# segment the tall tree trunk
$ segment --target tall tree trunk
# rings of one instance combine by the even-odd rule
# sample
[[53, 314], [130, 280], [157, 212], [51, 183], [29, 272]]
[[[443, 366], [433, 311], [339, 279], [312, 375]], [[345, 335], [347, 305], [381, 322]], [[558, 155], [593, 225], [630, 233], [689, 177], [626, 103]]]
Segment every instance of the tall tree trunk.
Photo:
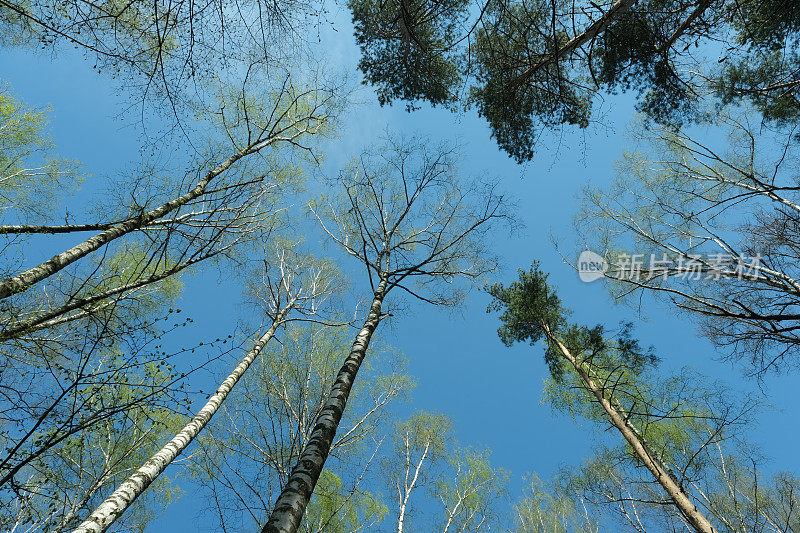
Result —
[[[156, 283], [176, 274], [201, 261], [204, 258], [195, 258], [163, 271], [135, 281], [131, 283], [114, 287], [103, 292], [82, 297], [73, 297], [60, 307], [47, 311], [37, 316], [9, 325], [7, 329], [0, 331], [0, 342], [15, 338], [34, 331], [51, 327], [74, 320], [84, 318], [106, 306], [102, 304], [95, 308], [91, 308], [92, 304], [96, 304], [119, 294], [131, 291]], [[86, 308], [67, 317], [62, 315], [81, 308]]]
[[278, 312], [269, 330], [257, 340], [254, 347], [245, 356], [193, 419], [168, 443], [119, 486], [86, 520], [75, 529], [73, 533], [100, 533], [105, 531], [147, 488], [166, 468], [194, 439], [207, 424], [218, 410], [230, 392], [283, 322], [285, 316], [295, 304], [296, 298], [292, 298], [286, 306]]
[[74, 262], [114, 240], [122, 236], [145, 227], [156, 220], [204, 194], [209, 182], [224, 172], [240, 159], [261, 149], [266, 142], [248, 146], [231, 156], [200, 179], [192, 190], [179, 197], [173, 199], [152, 210], [114, 225], [98, 234], [93, 236], [39, 265], [10, 278], [0, 281], [0, 299], [4, 299], [16, 293], [24, 291], [32, 285], [56, 273]]
[[667, 493], [689, 524], [697, 531], [703, 533], [718, 533], [715, 529], [670, 474], [649, 452], [636, 431], [605, 396], [602, 389], [559, 339], [554, 336], [549, 327], [543, 324], [543, 329], [546, 335], [559, 349], [563, 356], [567, 359], [602, 407], [614, 425], [630, 445], [636, 455]]
[[262, 529], [262, 533], [294, 533], [298, 530], [301, 520], [325, 463], [358, 371], [364, 359], [372, 335], [381, 320], [381, 308], [388, 281], [384, 278], [380, 282], [374, 293], [374, 297], [369, 314], [355, 340], [350, 353], [339, 372], [323, 408], [317, 418], [309, 440], [305, 446], [286, 484], [276, 502], [268, 521]]
[[410, 460], [409, 437], [407, 433], [406, 438], [406, 468], [404, 485], [405, 493], [402, 497], [399, 512], [397, 533], [404, 533], [404, 522], [407, 505], [411, 492], [414, 488], [418, 479], [422, 465], [427, 455], [431, 443], [427, 443], [424, 449], [421, 457], [415, 468], [415, 472], [410, 485], [408, 483], [407, 479], [410, 472]]
[[669, 50], [694, 21], [701, 16], [714, 1], [715, 0], [701, 0], [694, 11], [685, 19], [667, 40], [667, 41], [657, 48], [656, 52], [663, 53]]
[[78, 514], [91, 499], [103, 486], [111, 475], [111, 472], [106, 471], [90, 488], [83, 496], [80, 500], [72, 505], [68, 512], [64, 514], [55, 530], [56, 531], [63, 531], [70, 522], [77, 517]]

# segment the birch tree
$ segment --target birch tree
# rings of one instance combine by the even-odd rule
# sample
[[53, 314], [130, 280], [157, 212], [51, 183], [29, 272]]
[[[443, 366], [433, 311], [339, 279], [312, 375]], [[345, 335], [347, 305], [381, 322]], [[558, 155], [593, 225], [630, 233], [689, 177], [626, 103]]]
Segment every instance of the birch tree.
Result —
[[105, 531], [189, 445], [216, 413], [231, 391], [276, 332], [286, 321], [292, 312], [310, 316], [316, 314], [321, 304], [335, 289], [337, 283], [336, 276], [332, 274], [329, 264], [298, 255], [291, 250], [279, 246], [274, 256], [264, 261], [267, 270], [264, 274], [262, 297], [263, 307], [269, 328], [255, 340], [253, 348], [248, 351], [195, 416], [166, 444], [129, 477], [74, 530], [78, 532], [96, 532]]
[[446, 416], [421, 413], [398, 425], [396, 433], [396, 457], [394, 468], [390, 467], [389, 478], [398, 500], [396, 527], [397, 533], [402, 533], [406, 526], [407, 515], [414, 515], [409, 512], [412, 492], [418, 489], [430, 488], [431, 464], [436, 464], [444, 459], [448, 443], [451, 439], [452, 423]]
[[[3, 421], [3, 470], [4, 482], [0, 491], [0, 523], [5, 531], [65, 531], [74, 526], [81, 513], [108, 492], [109, 488], [126, 476], [137, 463], [145, 458], [146, 450], [170, 434], [179, 418], [175, 412], [186, 402], [186, 396], [175, 384], [176, 374], [168, 363], [134, 366], [117, 358], [109, 358], [107, 364], [110, 368], [105, 375], [96, 376], [96, 383], [82, 383], [69, 399], [77, 405], [75, 409], [92, 414], [81, 418], [81, 414], [57, 413], [53, 415], [54, 421], [46, 420], [26, 439], [18, 439], [7, 415]], [[142, 502], [124, 523], [130, 526], [146, 523], [152, 516], [152, 512], [169, 499], [174, 490], [166, 479], [154, 487], [153, 498]], [[101, 382], [103, 378], [112, 380], [114, 386]], [[20, 392], [28, 392], [20, 386]]]
[[421, 530], [449, 532], [456, 531], [487, 531], [500, 525], [499, 516], [494, 509], [504, 496], [507, 475], [503, 470], [492, 467], [489, 461], [489, 453], [461, 447], [453, 436], [452, 421], [445, 415], [421, 412], [396, 425], [393, 450], [385, 459], [386, 478], [396, 504], [394, 529], [398, 533]]
[[[275, 100], [256, 100], [247, 95], [248, 85], [220, 96], [229, 105], [217, 118], [228, 141], [240, 155], [226, 160], [230, 166], [239, 156], [239, 164], [230, 168], [214, 187], [191, 191], [176, 203], [169, 199], [172, 192], [168, 187], [155, 188], [144, 179], [132, 183], [146, 195], [129, 194], [132, 204], [114, 206], [124, 214], [120, 220], [102, 227], [60, 226], [56, 232], [102, 231], [99, 238], [91, 238], [55, 257], [65, 258], [27, 270], [46, 274], [35, 290], [25, 291], [5, 300], [2, 312], [3, 421], [7, 449], [0, 461], [0, 485], [11, 483], [19, 470], [49, 448], [90, 425], [175, 386], [185, 375], [147, 391], [118, 405], [103, 405], [102, 409], [93, 409], [87, 399], [103, 387], [129, 382], [123, 375], [189, 351], [192, 347], [172, 353], [151, 349], [156, 340], [175, 326], [160, 325], [175, 316], [167, 309], [181, 291], [176, 275], [204, 261], [224, 258], [240, 262], [245, 258], [234, 251], [256, 238], [266, 239], [280, 220], [276, 215], [280, 189], [297, 180], [297, 163], [290, 155], [266, 147], [283, 142], [313, 159], [315, 152], [305, 136], [319, 133], [327, 126], [332, 95], [296, 88], [290, 78], [283, 78], [274, 90]], [[27, 246], [30, 232], [52, 233], [53, 225], [10, 224], [5, 226], [10, 244]], [[15, 153], [7, 147], [8, 168], [33, 168], [23, 160], [39, 140], [20, 137]], [[164, 206], [173, 206], [172, 214], [146, 224], [139, 214], [164, 210]], [[29, 172], [13, 172], [5, 188], [23, 186]], [[18, 222], [25, 203], [5, 211], [6, 220]], [[243, 153], [259, 157], [258, 164], [245, 164]], [[79, 255], [94, 247], [98, 253], [78, 262]], [[254, 66], [251, 81], [265, 80]], [[127, 237], [109, 248], [115, 239], [109, 232]], [[10, 254], [5, 259], [16, 270], [16, 259]], [[6, 131], [20, 121], [11, 117]], [[243, 149], [237, 139], [245, 139]]]
[[[310, 436], [316, 416], [324, 406], [328, 391], [335, 378], [342, 349], [348, 345], [349, 330], [342, 327], [297, 324], [288, 328], [281, 346], [268, 350], [243, 382], [242, 387], [201, 442], [201, 451], [193, 461], [192, 472], [205, 489], [207, 514], [220, 528], [245, 529], [255, 524], [262, 527], [273, 502], [289, 478], [292, 468]], [[412, 383], [404, 373], [404, 367], [391, 352], [379, 346], [370, 365], [352, 392], [349, 409], [341, 421], [342, 431], [332, 443], [329, 460], [314, 491], [314, 498], [303, 516], [299, 530], [309, 532], [361, 531], [370, 529], [384, 518], [387, 507], [368, 481], [375, 476], [375, 465], [388, 430], [392, 404], [408, 393]]]
[[73, 191], [80, 182], [79, 168], [75, 162], [57, 156], [54, 152], [54, 145], [47, 132], [47, 111], [32, 109], [17, 99], [8, 85], [0, 85], [0, 158], [0, 199], [2, 203], [2, 215], [5, 219], [9, 214], [31, 222], [46, 219], [48, 211], [53, 208], [58, 195], [57, 190]]
[[[181, 419], [175, 412], [160, 407], [145, 404], [129, 409], [124, 415], [109, 419], [67, 439], [59, 446], [31, 462], [25, 470], [26, 477], [12, 498], [3, 498], [5, 507], [1, 520], [3, 529], [10, 531], [69, 531], [74, 527], [82, 513], [105, 495], [140, 462], [145, 459], [148, 450], [169, 436]], [[136, 505], [120, 524], [124, 528], [143, 528], [160, 511], [176, 498], [180, 491], [170, 480], [163, 478], [153, 486], [150, 494]], [[111, 394], [105, 393], [107, 398], [113, 402]]]
[[[167, 333], [189, 323], [191, 318], [162, 328], [162, 323], [176, 316], [164, 310], [165, 316], [142, 317], [121, 328], [111, 323], [109, 319], [87, 324], [82, 333], [84, 338], [43, 338], [36, 349], [18, 353], [11, 350], [5, 350], [2, 391], [3, 411], [0, 435], [4, 443], [0, 464], [0, 485], [17, 487], [17, 476], [33, 461], [65, 443], [67, 439], [93, 426], [149, 404], [169, 410], [180, 407], [185, 400], [179, 388], [183, 377], [174, 371], [172, 363], [184, 350], [169, 352], [156, 343]], [[17, 356], [38, 357], [33, 360], [20, 360]], [[158, 310], [143, 308], [141, 312]]]
[[[182, 178], [165, 180], [150, 171], [134, 176], [106, 198], [110, 204], [94, 211], [112, 222], [54, 225], [52, 209], [36, 209], [37, 205], [52, 205], [55, 199], [50, 182], [69, 179], [74, 165], [56, 165], [49, 155], [39, 156], [48, 146], [42, 135], [42, 118], [5, 99], [3, 161], [9, 178], [3, 182], [6, 196], [17, 203], [3, 207], [5, 249], [3, 260], [8, 279], [26, 262], [36, 259], [31, 243], [56, 234], [71, 236], [97, 231], [105, 238], [90, 239], [58, 256], [66, 258], [40, 280], [36, 290], [18, 292], [3, 302], [0, 438], [3, 443], [0, 474], [4, 502], [42, 527], [75, 527], [77, 518], [97, 504], [143, 460], [136, 445], [164, 435], [164, 426], [154, 414], [151, 425], [135, 424], [126, 440], [109, 432], [109, 442], [128, 442], [133, 449], [114, 452], [125, 460], [98, 474], [75, 457], [74, 443], [84, 443], [104, 427], [120, 431], [135, 413], [164, 410], [174, 414], [188, 408], [185, 390], [188, 376], [210, 362], [198, 357], [176, 369], [173, 363], [189, 354], [225, 346], [229, 338], [206, 339], [180, 349], [165, 346], [165, 335], [192, 322], [174, 305], [182, 287], [177, 275], [202, 263], [225, 261], [239, 266], [247, 260], [246, 245], [257, 239], [269, 240], [274, 229], [280, 225], [281, 199], [300, 179], [300, 166], [318, 156], [308, 137], [327, 131], [338, 101], [330, 91], [298, 88], [290, 76], [270, 85], [270, 75], [253, 64], [248, 83], [236, 89], [223, 85], [219, 94], [223, 110], [212, 116], [221, 133], [207, 145], [212, 162], [226, 146], [234, 152], [209, 188], [207, 178], [189, 172]], [[46, 475], [48, 460], [54, 464], [68, 460], [84, 465], [72, 478]], [[165, 215], [146, 223], [141, 216], [161, 209]], [[49, 497], [73, 490], [73, 497], [56, 500]], [[196, 179], [206, 180], [199, 190], [188, 183]], [[41, 501], [55, 507], [46, 512], [38, 510]], [[256, 86], [267, 93], [252, 97]], [[96, 252], [77, 257], [87, 250], [86, 244]], [[283, 142], [285, 150], [274, 149]]]
[[533, 475], [528, 479], [528, 483], [521, 498], [514, 506], [515, 533], [536, 533], [544, 531], [555, 533], [579, 532], [584, 533], [599, 533], [598, 519], [590, 515], [587, 507], [582, 505], [580, 499], [570, 492], [566, 494], [544, 484], [538, 476]]
[[314, 424], [312, 432], [264, 528], [264, 532], [292, 532], [296, 531], [329, 453], [353, 385], [373, 334], [381, 321], [385, 319], [384, 300], [391, 291], [400, 292], [434, 305], [455, 305], [463, 296], [463, 288], [457, 280], [475, 281], [495, 267], [483, 239], [492, 223], [505, 217], [502, 199], [491, 186], [459, 184], [455, 177], [452, 150], [426, 147], [423, 143], [412, 144], [391, 144], [379, 151], [365, 154], [339, 177], [339, 201], [323, 201], [312, 204], [310, 208], [329, 238], [366, 269], [372, 293], [368, 314]]
[[448, 477], [436, 483], [432, 494], [441, 504], [442, 515], [439, 521], [442, 533], [491, 530], [499, 525], [499, 514], [497, 508], [505, 494], [505, 485], [508, 477], [504, 470], [492, 467], [489, 461], [489, 451], [479, 451], [468, 449], [457, 449], [452, 452], [448, 462]]
[[107, 75], [133, 102], [160, 112], [161, 117], [184, 127], [188, 126], [193, 103], [207, 98], [208, 83], [224, 72], [224, 77], [235, 76], [253, 60], [267, 61], [282, 58], [304, 45], [303, 37], [321, 11], [321, 7], [307, 0], [282, 0], [273, 2], [257, 0], [217, 1], [205, 4], [194, 0], [145, 2], [137, 0], [126, 2], [103, 1], [35, 2], [4, 0], [0, 5], [0, 42], [4, 45], [47, 50], [57, 53], [74, 48], [84, 55], [90, 68]]
[[[705, 140], [697, 132], [656, 130], [624, 158], [617, 182], [606, 188], [587, 188], [577, 222], [586, 242], [606, 257], [609, 265], [606, 275], [609, 289], [618, 302], [630, 301], [642, 292], [664, 297], [667, 301], [698, 319], [701, 332], [732, 357], [746, 360], [755, 374], [794, 366], [798, 344], [797, 223], [799, 211], [793, 162], [796, 158], [795, 141], [781, 133], [764, 130], [759, 135], [747, 120], [721, 115], [719, 128], [710, 132], [728, 134], [724, 142]], [[629, 260], [635, 253], [640, 265], [633, 269]]]
[[[324, 89], [311, 87], [298, 87], [289, 73], [278, 82], [270, 99], [264, 102], [250, 92], [257, 79], [268, 84], [259, 90], [269, 88], [268, 80], [259, 75], [258, 65], [252, 65], [252, 80], [236, 90], [223, 86], [220, 97], [221, 110], [218, 123], [223, 132], [229, 153], [222, 156], [218, 146], [214, 147], [207, 161], [180, 180], [174, 196], [161, 194], [148, 198], [135, 198], [128, 212], [119, 219], [73, 227], [32, 226], [6, 227], [0, 231], [5, 234], [25, 233], [98, 232], [91, 237], [58, 253], [45, 262], [30, 266], [0, 281], [0, 299], [6, 299], [26, 291], [88, 255], [131, 233], [148, 229], [179, 239], [184, 236], [189, 242], [206, 242], [216, 228], [246, 225], [259, 215], [251, 210], [275, 183], [270, 184], [274, 168], [245, 165], [248, 160], [284, 145], [313, 154], [308, 138], [321, 132], [330, 125], [334, 94]], [[239, 207], [231, 201], [244, 196], [244, 205]], [[269, 158], [260, 160], [269, 164]]]

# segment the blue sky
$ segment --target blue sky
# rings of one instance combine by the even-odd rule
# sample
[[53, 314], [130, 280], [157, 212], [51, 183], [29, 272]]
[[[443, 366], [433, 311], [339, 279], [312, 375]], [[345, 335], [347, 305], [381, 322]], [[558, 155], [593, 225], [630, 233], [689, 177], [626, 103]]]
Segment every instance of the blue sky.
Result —
[[[500, 235], [495, 245], [504, 267], [496, 279], [513, 282], [518, 268], [527, 268], [534, 259], [540, 260], [579, 323], [615, 325], [624, 320], [637, 322], [637, 334], [645, 344], [653, 344], [669, 370], [689, 365], [740, 390], [759, 391], [753, 381], [743, 377], [743, 366], [717, 361], [709, 342], [697, 337], [694, 326], [664, 305], [647, 301], [640, 315], [611, 303], [601, 283], [583, 284], [550, 243], [552, 233], [566, 254], [576, 249], [576, 236], [571, 226], [581, 188], [588, 182], [599, 186], [613, 178], [615, 161], [629, 142], [625, 132], [633, 116], [631, 97], [614, 97], [601, 104], [603, 123], [586, 130], [543, 135], [535, 162], [519, 167], [497, 149], [484, 122], [472, 112], [454, 114], [444, 110], [425, 108], [409, 115], [402, 107], [379, 108], [369, 89], [361, 89], [363, 103], [349, 112], [340, 137], [330, 143], [323, 173], [333, 173], [384, 131], [414, 133], [461, 142], [464, 154], [462, 166], [466, 174], [499, 176], [504, 189], [516, 197], [524, 227], [513, 235]], [[522, 486], [521, 475], [534, 471], [546, 478], [564, 464], [578, 464], [591, 451], [595, 432], [540, 405], [542, 384], [546, 371], [541, 348], [519, 345], [506, 349], [496, 337], [497, 317], [486, 313], [487, 295], [473, 290], [464, 307], [452, 313], [420, 303], [407, 306], [407, 312], [381, 327], [381, 339], [403, 351], [417, 384], [409, 410], [434, 410], [453, 417], [458, 439], [464, 444], [492, 449], [493, 464], [511, 471], [511, 493], [517, 495]], [[29, 105], [50, 107], [52, 131], [59, 154], [81, 161], [91, 177], [84, 187], [84, 194], [95, 194], [104, 178], [138, 159], [138, 131], [119, 119], [120, 100], [109, 80], [91, 71], [91, 64], [69, 50], [55, 57], [30, 50], [0, 51], [0, 77]], [[762, 389], [766, 401], [781, 408], [767, 409], [752, 439], [779, 469], [800, 472], [800, 459], [795, 452], [795, 441], [799, 435], [796, 375], [766, 376]], [[210, 329], [224, 335], [244, 316], [238, 302], [239, 290], [212, 270], [187, 279], [185, 308], [196, 321], [194, 333]], [[354, 73], [357, 54], [346, 14], [333, 13], [338, 32], [324, 31], [322, 38], [332, 64]], [[192, 531], [198, 503], [188, 494], [151, 525], [150, 530]], [[355, 280], [354, 287], [364, 289], [364, 280]]]

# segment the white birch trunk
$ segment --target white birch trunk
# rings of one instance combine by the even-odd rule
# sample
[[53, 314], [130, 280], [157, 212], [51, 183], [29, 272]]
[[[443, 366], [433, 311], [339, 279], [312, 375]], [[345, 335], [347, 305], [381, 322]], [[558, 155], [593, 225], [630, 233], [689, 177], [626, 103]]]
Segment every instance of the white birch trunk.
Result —
[[135, 290], [168, 278], [197, 263], [200, 259], [194, 259], [175, 266], [163, 272], [149, 276], [126, 285], [121, 285], [97, 294], [81, 298], [73, 298], [63, 305], [39, 315], [11, 325], [9, 328], [0, 332], [0, 342], [15, 338], [31, 332], [55, 326], [62, 323], [83, 318], [90, 315], [96, 309], [86, 309], [67, 317], [61, 316], [70, 312], [110, 298], [122, 293]]
[[338, 374], [323, 408], [316, 421], [309, 440], [303, 450], [286, 484], [276, 502], [268, 521], [262, 529], [262, 533], [295, 533], [298, 529], [304, 513], [329, 453], [348, 398], [360, 366], [364, 359], [371, 337], [381, 318], [381, 308], [388, 281], [382, 278], [375, 292], [369, 314], [362, 328], [356, 337], [349, 354]]
[[73, 533], [100, 533], [105, 531], [147, 488], [192, 441], [213, 417], [230, 392], [283, 322], [283, 318], [295, 303], [293, 298], [286, 307], [280, 310], [268, 331], [257, 340], [254, 347], [250, 350], [197, 414], [173, 439], [154, 455], [126, 480], [81, 524], [75, 529]]
[[[423, 463], [427, 455], [429, 449], [430, 443], [427, 443], [425, 447], [422, 455], [418, 463], [415, 468], [415, 472], [410, 485], [407, 482], [408, 470], [411, 464], [407, 462], [405, 489], [405, 493], [401, 502], [398, 518], [398, 526], [397, 533], [403, 533], [404, 529], [404, 525], [405, 513], [410, 495], [411, 492], [415, 487]], [[406, 436], [407, 456], [409, 452], [408, 435]]]
[[54, 274], [72, 263], [118, 238], [126, 234], [146, 226], [157, 219], [204, 194], [207, 186], [210, 181], [221, 174], [238, 160], [262, 147], [259, 145], [247, 147], [227, 159], [217, 167], [207, 173], [195, 186], [192, 190], [181, 196], [173, 199], [152, 210], [114, 225], [108, 229], [55, 256], [41, 264], [0, 282], [0, 299], [4, 299], [14, 294], [25, 290], [32, 285]]

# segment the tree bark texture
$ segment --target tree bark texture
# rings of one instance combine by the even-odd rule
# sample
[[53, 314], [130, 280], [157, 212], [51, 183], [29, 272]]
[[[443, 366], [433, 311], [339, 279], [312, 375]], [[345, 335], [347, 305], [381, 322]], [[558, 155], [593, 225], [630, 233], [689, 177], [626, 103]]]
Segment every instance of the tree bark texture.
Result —
[[355, 340], [349, 354], [339, 372], [326, 401], [325, 405], [316, 421], [309, 440], [294, 467], [286, 485], [277, 499], [269, 519], [263, 528], [261, 533], [294, 533], [298, 530], [305, 510], [324, 466], [358, 371], [364, 359], [372, 335], [381, 319], [381, 308], [387, 285], [386, 279], [382, 279], [375, 291], [369, 314]]
[[295, 300], [290, 300], [289, 304], [277, 314], [269, 330], [257, 340], [254, 347], [245, 356], [209, 399], [205, 405], [186, 426], [124, 482], [81, 524], [75, 529], [73, 533], [100, 533], [105, 531], [147, 488], [166, 468], [194, 439], [207, 424], [218, 410], [232, 389], [275, 333]]
[[24, 291], [32, 285], [50, 276], [83, 257], [116, 239], [126, 234], [144, 227], [181, 206], [203, 195], [209, 182], [229, 168], [239, 159], [256, 150], [252, 146], [230, 157], [203, 177], [192, 190], [181, 196], [173, 199], [152, 210], [114, 225], [108, 229], [97, 234], [41, 264], [0, 282], [0, 299], [4, 299], [16, 293]]

